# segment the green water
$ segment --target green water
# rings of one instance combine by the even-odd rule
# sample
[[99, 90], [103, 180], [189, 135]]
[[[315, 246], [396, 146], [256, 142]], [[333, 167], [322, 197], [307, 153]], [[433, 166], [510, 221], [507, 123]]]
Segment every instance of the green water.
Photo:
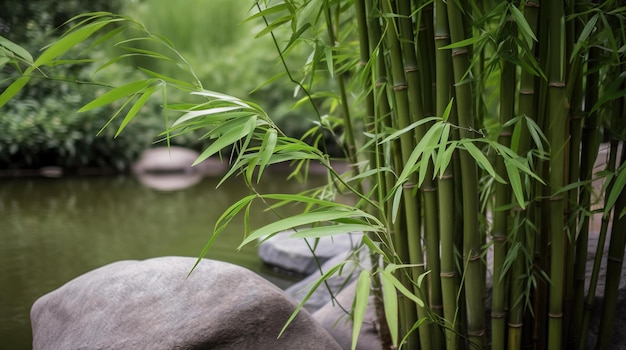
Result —
[[[110, 262], [128, 259], [143, 259], [160, 256], [198, 256], [211, 234], [214, 224], [226, 207], [250, 192], [240, 181], [231, 181], [216, 189], [217, 179], [206, 178], [193, 187], [173, 192], [161, 192], [146, 187], [130, 176], [111, 177], [49, 178], [32, 178], [0, 179], [0, 349], [27, 349], [31, 348], [30, 307], [37, 298], [81, 274]], [[257, 272], [283, 288], [294, 282], [293, 278], [275, 273], [261, 263], [253, 246], [246, 246], [239, 253], [234, 249], [242, 240], [243, 220], [235, 220], [228, 230], [223, 233], [205, 257], [235, 263]], [[259, 184], [260, 193], [277, 193], [298, 192], [305, 189], [305, 185], [292, 181], [286, 181], [284, 173], [264, 175], [269, 181]], [[274, 217], [260, 208], [251, 212], [253, 226], [269, 223]], [[307, 186], [311, 186], [323, 179], [312, 178]]]

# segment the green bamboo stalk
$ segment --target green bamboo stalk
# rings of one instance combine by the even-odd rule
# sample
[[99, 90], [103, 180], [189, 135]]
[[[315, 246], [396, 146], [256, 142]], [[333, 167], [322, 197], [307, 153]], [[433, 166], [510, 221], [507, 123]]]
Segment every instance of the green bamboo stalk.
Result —
[[559, 192], [564, 184], [564, 174], [566, 146], [565, 130], [566, 126], [566, 111], [564, 73], [563, 66], [566, 59], [564, 49], [562, 22], [564, 18], [563, 2], [553, 0], [548, 7], [542, 9], [549, 11], [549, 21], [548, 25], [550, 49], [549, 66], [548, 101], [549, 117], [550, 165], [549, 177], [550, 193], [549, 203], [550, 221], [550, 273], [549, 272], [550, 282], [548, 312], [548, 349], [562, 349], [563, 294], [565, 257], [566, 253], [564, 227], [564, 217], [565, 213], [564, 198], [566, 194]]
[[[392, 339], [386, 319], [380, 277], [375, 273], [379, 268], [379, 257], [377, 253], [372, 252], [370, 256], [372, 271], [372, 293], [374, 297], [374, 303], [376, 315], [378, 322], [379, 336], [383, 349], [389, 349], [392, 345]], [[370, 58], [370, 53], [374, 48], [371, 44], [368, 27], [367, 12], [365, 0], [356, 0], [354, 5], [358, 28], [360, 49], [360, 63], [361, 69], [367, 69]], [[375, 135], [377, 130], [376, 123], [376, 115], [374, 93], [375, 89], [366, 89], [365, 103], [366, 107], [366, 127], [368, 132]], [[386, 190], [383, 176], [381, 172], [377, 172], [375, 182], [377, 189], [379, 207], [378, 214], [380, 218], [385, 216], [383, 203]], [[381, 166], [379, 157], [382, 153], [378, 143], [373, 143], [372, 148], [367, 154], [370, 165], [378, 168]], [[388, 237], [380, 237], [373, 232], [369, 234], [371, 241], [385, 243], [381, 246], [389, 246], [391, 242]], [[370, 69], [370, 73], [365, 75], [368, 79], [366, 85], [370, 85], [375, 80], [373, 70]], [[370, 208], [370, 211], [375, 211], [375, 208]], [[374, 24], [377, 28], [379, 24]]]
[[[520, 257], [521, 252], [518, 252], [518, 256], [513, 265], [511, 273], [510, 304], [510, 309], [508, 325], [508, 349], [519, 350], [522, 346], [525, 304], [524, 303], [524, 288], [530, 272], [527, 268], [526, 260]], [[535, 88], [536, 77], [527, 70], [522, 69], [520, 75], [520, 84], [518, 101], [518, 115], [523, 116], [536, 122], [537, 116], [537, 110]], [[529, 233], [528, 222], [532, 222], [532, 215], [534, 204], [531, 200], [527, 209], [515, 208], [515, 221], [519, 223], [518, 230], [511, 240], [513, 246], [526, 248], [526, 237]], [[524, 4], [524, 16], [533, 33], [537, 33], [538, 11], [539, 3], [527, 0]], [[521, 156], [526, 156], [531, 149], [530, 141], [531, 137], [528, 127], [521, 128], [519, 139], [519, 145], [517, 151]], [[534, 54], [535, 49], [534, 45], [527, 54]], [[533, 198], [531, 193], [529, 198]]]
[[[376, 81], [374, 85], [374, 92], [377, 117], [376, 124], [376, 135], [380, 134], [386, 128], [392, 127], [392, 114], [387, 92], [388, 84], [385, 50], [378, 47], [382, 45], [381, 24], [377, 16], [373, 14], [368, 16], [370, 48], [378, 48], [376, 52], [375, 71]], [[410, 264], [410, 259], [405, 229], [404, 210], [399, 211], [399, 217], [393, 223], [392, 212], [392, 202], [387, 200], [386, 205], [387, 222], [390, 223], [390, 244], [394, 245], [391, 250], [397, 263], [402, 264]], [[407, 298], [399, 298], [398, 303], [399, 329], [400, 334], [407, 334], [411, 328], [417, 321], [417, 313], [413, 303]], [[398, 164], [402, 162], [399, 142], [394, 141], [380, 147], [389, 147], [391, 150], [380, 149], [377, 160], [378, 164], [386, 164], [385, 154], [391, 154], [391, 164]], [[384, 178], [383, 196], [387, 194], [386, 189], [392, 188], [394, 184], [394, 176], [386, 171]], [[419, 342], [418, 333], [414, 332], [406, 340], [407, 347], [416, 346]], [[399, 274], [398, 278], [409, 291], [413, 287], [406, 274]], [[366, 8], [369, 14], [375, 9], [372, 0], [367, 0]]]
[[[591, 184], [595, 162], [598, 154], [601, 138], [598, 122], [599, 117], [597, 111], [586, 116], [584, 121], [581, 160], [581, 179], [590, 182], [588, 186], [584, 186], [581, 190], [579, 201], [581, 207], [590, 209], [593, 190]], [[587, 294], [586, 303], [587, 307], [583, 308], [582, 320], [574, 319], [572, 332], [573, 348], [584, 349], [590, 316], [590, 311], [594, 301], [597, 275], [594, 279], [595, 263]], [[587, 69], [590, 73], [586, 77], [585, 102], [587, 108], [593, 107], [598, 99], [598, 89], [599, 73], [596, 67], [600, 48], [592, 47], [589, 52]], [[581, 229], [577, 246], [577, 251], [586, 251], [590, 226], [590, 216], [582, 214], [580, 220]], [[583, 267], [582, 262], [577, 262], [575, 269], [575, 283], [584, 285], [586, 274], [586, 263]], [[604, 240], [608, 221], [603, 217], [600, 234], [600, 238]], [[579, 300], [581, 291], [577, 287], [575, 299]], [[598, 246], [598, 250], [603, 249], [604, 243]], [[600, 256], [596, 255], [595, 259], [600, 260], [602, 253]], [[586, 293], [583, 288], [582, 294]], [[615, 160], [613, 159], [613, 170]], [[588, 299], [591, 294], [591, 300]]]
[[[550, 191], [548, 187], [536, 181], [534, 191], [534, 207], [532, 213], [533, 221], [537, 227], [536, 235], [527, 235], [527, 245], [534, 253], [534, 264], [539, 271], [548, 274], [550, 260], [549, 259], [550, 226], [549, 221], [549, 203]], [[548, 290], [549, 282], [541, 275], [536, 273], [537, 286], [533, 292], [533, 317], [527, 315], [527, 320], [533, 323], [525, 322], [532, 326], [532, 333], [533, 347], [538, 350], [546, 349], [547, 345], [548, 319]], [[548, 4], [544, 2], [544, 7], [539, 6], [539, 14], [537, 55], [543, 64], [543, 70], [546, 74], [550, 71], [548, 55], [550, 47], [549, 40], [550, 32], [548, 28], [550, 9], [543, 8]], [[549, 113], [546, 109], [548, 98], [548, 84], [543, 78], [537, 86], [537, 124], [547, 133], [550, 123], [548, 119]], [[550, 164], [549, 160], [540, 159], [536, 161], [536, 172], [548, 183]]]
[[[405, 128], [410, 124], [409, 111], [408, 85], [406, 81], [397, 27], [389, 1], [382, 1], [382, 13], [388, 15], [384, 17], [387, 26], [385, 33], [386, 43], [389, 49], [390, 59], [390, 69], [392, 78], [395, 101], [394, 116], [395, 127], [399, 129]], [[401, 234], [406, 238], [405, 243], [409, 248], [410, 261], [415, 267], [411, 268], [412, 279], [417, 280], [418, 276], [425, 272], [425, 267], [421, 242], [420, 220], [418, 199], [414, 196], [413, 191], [416, 185], [416, 178], [414, 174], [403, 186], [403, 200], [406, 224], [406, 232]], [[396, 170], [400, 173], [409, 159], [415, 145], [414, 139], [410, 133], [405, 133], [400, 136], [400, 152], [402, 161], [395, 166]], [[429, 327], [421, 327], [418, 329], [420, 346], [425, 349], [431, 348]], [[428, 319], [428, 313], [424, 307], [416, 305], [418, 319]], [[424, 299], [422, 292], [419, 287], [413, 286], [414, 293]], [[412, 348], [417, 348], [417, 344], [406, 344]]]
[[[481, 259], [481, 236], [478, 226], [478, 200], [476, 190], [478, 186], [478, 171], [476, 162], [467, 151], [460, 151], [460, 164], [462, 175], [463, 229], [463, 261], [465, 267], [464, 278], [468, 338], [472, 346], [482, 350], [485, 345], [485, 320], [483, 298], [483, 287], [485, 278], [483, 266]], [[462, 139], [473, 137], [472, 131], [474, 127], [471, 85], [463, 81], [465, 75], [469, 68], [468, 49], [463, 47], [452, 50], [453, 68], [457, 103], [456, 107], [459, 119], [460, 135]], [[465, 40], [464, 19], [458, 2], [449, 2], [447, 7], [450, 35], [452, 44]]]
[[[616, 315], [619, 293], [619, 287], [623, 264], [626, 246], [626, 215], [621, 215], [626, 208], [626, 191], [621, 191], [612, 210], [613, 218], [608, 253], [605, 288], [602, 309], [602, 317], [600, 321], [598, 339], [596, 348], [600, 350], [609, 349], [612, 342], [612, 338]], [[613, 101], [611, 107], [611, 124], [614, 129], [612, 132], [612, 144], [619, 142], [622, 148], [618, 169], [619, 168], [623, 171], [622, 167], [626, 162], [626, 151], [624, 151], [624, 142], [622, 136], [625, 129], [626, 131], [626, 97], [623, 96]], [[622, 61], [612, 69], [615, 69], [609, 76], [616, 75], [622, 72], [626, 69], [626, 61]], [[626, 89], [626, 84], [622, 81], [620, 90]]]
[[[609, 225], [609, 217], [603, 215], [602, 218], [600, 231], [598, 236], [598, 240], [587, 294], [585, 302], [585, 309], [580, 329], [575, 331], [585, 332], [576, 338], [574, 344], [578, 350], [582, 350], [586, 348], [586, 338], [590, 319], [595, 299], [597, 283], [599, 278], [604, 251], [605, 244]], [[605, 167], [605, 171], [611, 172], [615, 171], [618, 148], [618, 142], [611, 142], [609, 153], [609, 158]], [[605, 193], [610, 193], [613, 186], [613, 181], [607, 184]], [[604, 200], [605, 206], [608, 199], [605, 195]]]
[[[509, 211], [504, 208], [510, 205], [511, 201], [510, 190], [508, 184], [496, 183], [495, 188], [495, 203], [492, 235], [494, 243], [493, 279], [492, 296], [492, 309], [491, 313], [492, 323], [491, 335], [492, 349], [506, 349], [506, 328], [508, 279], [503, 271], [507, 257], [509, 222], [508, 224]], [[497, 142], [509, 148], [511, 141], [512, 128], [503, 126], [513, 117], [515, 104], [515, 96], [516, 66], [509, 61], [502, 59], [500, 78], [500, 122], [502, 126]], [[513, 55], [514, 46], [510, 40], [514, 34], [512, 19], [508, 19], [503, 30], [504, 39], [506, 42], [502, 44], [502, 50], [501, 55]], [[496, 169], [502, 177], [506, 177], [506, 169], [503, 157], [498, 157], [496, 163]]]
[[[358, 162], [356, 151], [358, 147], [354, 133], [352, 118], [348, 100], [345, 82], [345, 72], [340, 72], [335, 79], [337, 83], [340, 97], [342, 114], [344, 123], [345, 145], [347, 153], [347, 157], [354, 169], [358, 171], [358, 167], [356, 165]], [[337, 44], [336, 36], [332, 18], [332, 6], [328, 0], [324, 0], [324, 14], [326, 22], [329, 45], [335, 47]], [[333, 59], [333, 69], [337, 72], [337, 64]]]
[[[579, 189], [576, 200], [572, 196], [577, 194], [573, 190], [570, 196], [570, 202], [577, 201], [579, 208], [578, 227], [570, 228], [570, 232], [578, 232], [575, 243], [576, 260], [570, 265], [573, 267], [571, 289], [573, 293], [572, 305], [568, 307], [573, 311], [569, 330], [570, 336], [569, 348], [579, 348], [579, 340], [585, 337], [586, 332], [583, 328], [585, 310], [584, 306], [585, 300], [585, 292], [584, 288], [586, 275], [586, 267], [590, 218], [591, 194], [592, 196], [591, 182], [593, 175], [593, 168], [598, 151], [600, 141], [598, 137], [597, 118], [594, 114], [585, 116], [585, 109], [582, 105], [582, 99], [588, 111], [597, 101], [597, 72], [592, 72], [586, 76], [585, 98], [573, 96], [572, 101], [581, 101], [574, 104], [583, 118], [574, 118], [583, 124], [573, 123], [571, 127], [573, 132], [572, 149], [572, 155], [580, 153], [580, 165], [578, 169], [569, 168], [572, 175], [576, 170], [579, 175], [579, 181], [590, 184]], [[587, 63], [587, 71], [591, 71], [596, 64], [594, 57], [597, 53], [597, 48], [590, 48]], [[580, 136], [580, 141], [575, 141], [574, 137]], [[576, 92], [577, 96], [583, 92]], [[580, 85], [582, 86], [582, 75]]]
[[[622, 191], [618, 198], [613, 211], [614, 215], [608, 253], [605, 290], [603, 301], [602, 316], [599, 327], [598, 341], [596, 347], [600, 350], [610, 349], [617, 308], [617, 302], [619, 294], [619, 283], [622, 270], [624, 255], [624, 250], [626, 247], [626, 216], [620, 217], [620, 213], [626, 206], [626, 191]], [[626, 159], [623, 154], [621, 162], [623, 165]]]
[[[459, 292], [459, 277], [457, 271], [457, 262], [455, 252], [455, 235], [457, 228], [455, 224], [455, 183], [452, 169], [453, 165], [448, 165], [438, 180], [439, 227], [441, 250], [440, 268], [443, 311], [445, 326], [445, 333], [446, 349], [452, 350], [460, 348], [461, 344], [459, 336], [460, 331], [457, 312], [457, 296]], [[444, 112], [452, 96], [451, 56], [441, 48], [450, 44], [446, 3], [442, 0], [435, 0], [435, 6], [434, 39], [436, 63], [436, 116], [443, 117]], [[457, 123], [455, 112], [448, 120], [453, 124]]]
[[[441, 317], [442, 313], [439, 254], [438, 220], [436, 190], [436, 186], [433, 180], [432, 163], [426, 159], [428, 170], [424, 182], [419, 190], [423, 197], [424, 203], [423, 207], [424, 227], [427, 257], [427, 268], [430, 272], [428, 276], [428, 292], [424, 293], [428, 298], [428, 303], [430, 311]], [[424, 38], [414, 35], [411, 17], [412, 10], [409, 2], [400, 0], [396, 2], [400, 40], [404, 64], [404, 70], [407, 82], [407, 92], [409, 96], [409, 110], [411, 123], [425, 118], [421, 96], [426, 93], [420, 81], [416, 51], [416, 46], [425, 41]], [[425, 331], [430, 333], [432, 338], [431, 348], [443, 348], [443, 333], [436, 331], [433, 324], [424, 324]], [[415, 128], [415, 139], [420, 140], [426, 132], [427, 125], [422, 125]], [[427, 16], [424, 12], [418, 12], [418, 17]]]

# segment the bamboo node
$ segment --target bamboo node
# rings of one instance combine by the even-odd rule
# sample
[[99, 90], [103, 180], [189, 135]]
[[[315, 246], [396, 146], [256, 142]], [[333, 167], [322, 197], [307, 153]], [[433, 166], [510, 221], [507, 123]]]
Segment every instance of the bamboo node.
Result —
[[425, 192], [434, 192], [438, 189], [437, 188], [432, 186], [430, 187], [422, 187], [422, 191]]
[[500, 137], [510, 137], [512, 134], [513, 133], [509, 130], [502, 130], [499, 134]]
[[416, 187], [416, 184], [408, 182], [406, 184], [405, 182], [402, 186], [403, 189], [412, 189]]
[[449, 179], [453, 178], [453, 174], [449, 173], [444, 173], [443, 175], [439, 176], [439, 178], [440, 180]]
[[418, 68], [416, 67], [406, 67], [404, 68], [405, 72], [406, 73], [410, 73], [417, 72], [418, 70]]
[[529, 1], [525, 2], [524, 6], [527, 7], [532, 7], [539, 8], [540, 6], [541, 5], [537, 2], [532, 1]]
[[483, 336], [487, 333], [486, 332], [483, 328], [483, 330], [475, 330], [477, 331], [469, 330], [468, 329], [467, 334], [470, 336], [482, 337]]
[[535, 93], [534, 89], [520, 89], [519, 92], [520, 95], [534, 95]]
[[463, 49], [459, 49], [453, 50], [451, 56], [454, 57], [466, 54], [470, 53], [469, 52], [467, 49], [461, 48]]
[[497, 319], [501, 319], [506, 317], [506, 313], [504, 312], [491, 312], [491, 317]]
[[456, 276], [456, 273], [454, 272], [440, 272], [440, 277], [447, 278], [452, 278]]
[[398, 83], [394, 85], [393, 88], [394, 91], [406, 90], [408, 88], [408, 84], [406, 83]]
[[560, 88], [564, 88], [566, 84], [563, 82], [558, 81], [556, 82], [551, 82], [547, 85], [550, 87]]
[[551, 318], [561, 318], [563, 317], [563, 313], [548, 313], [548, 317]]
[[521, 328], [523, 327], [523, 323], [508, 323], [508, 326], [511, 328]]
[[450, 36], [448, 35], [435, 35], [434, 38], [434, 40], [449, 40], [450, 38]]

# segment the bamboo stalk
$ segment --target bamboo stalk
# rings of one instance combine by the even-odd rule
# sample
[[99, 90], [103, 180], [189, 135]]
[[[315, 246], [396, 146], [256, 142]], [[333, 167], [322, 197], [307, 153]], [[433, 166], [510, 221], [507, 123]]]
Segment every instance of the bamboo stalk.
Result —
[[[406, 128], [410, 123], [409, 110], [408, 85], [406, 81], [403, 65], [402, 52], [398, 36], [398, 29], [393, 15], [385, 16], [386, 27], [385, 36], [390, 55], [390, 69], [392, 77], [394, 98], [395, 96], [394, 121], [398, 129]], [[405, 243], [409, 248], [410, 262], [415, 267], [411, 268], [411, 274], [414, 281], [425, 272], [425, 268], [421, 238], [420, 212], [417, 198], [413, 193], [416, 182], [415, 174], [409, 178], [407, 183], [403, 184], [403, 192], [402, 196], [404, 207], [406, 224]], [[402, 161], [395, 166], [398, 173], [402, 171], [414, 148], [415, 142], [411, 133], [405, 133], [400, 136], [400, 152]], [[421, 327], [418, 329], [420, 346], [425, 349], [431, 348], [429, 327]], [[428, 319], [428, 313], [424, 307], [416, 305], [418, 319]], [[387, 1], [382, 1], [382, 14], [395, 14]], [[414, 285], [413, 289], [415, 294], [425, 300], [420, 288]], [[414, 343], [413, 347], [418, 346]]]
[[[457, 228], [455, 224], [455, 188], [454, 173], [452, 169], [453, 165], [448, 165], [438, 180], [439, 226], [441, 250], [440, 266], [443, 312], [445, 327], [444, 335], [445, 335], [446, 348], [451, 350], [460, 348], [461, 343], [458, 335], [460, 331], [457, 312], [457, 296], [459, 292], [459, 280], [457, 270], [457, 262], [455, 254], [455, 235]], [[435, 0], [435, 17], [434, 39], [436, 59], [436, 115], [441, 118], [452, 96], [451, 58], [442, 47], [447, 46], [450, 42], [446, 4], [443, 0]], [[456, 112], [447, 119], [453, 124], [457, 123]]]
[[564, 13], [563, 4], [559, 1], [552, 1], [545, 10], [549, 10], [549, 21], [548, 25], [550, 49], [549, 66], [548, 100], [549, 118], [550, 162], [549, 180], [550, 190], [549, 206], [550, 214], [550, 270], [549, 274], [550, 280], [548, 314], [548, 349], [562, 349], [562, 332], [564, 271], [566, 251], [564, 228], [564, 218], [565, 212], [564, 197], [566, 193], [559, 192], [564, 184], [564, 174], [566, 146], [566, 107], [563, 64], [567, 58], [564, 53], [563, 30], [562, 26]]
[[[581, 176], [583, 180], [591, 182], [593, 178], [593, 170], [598, 153], [600, 142], [600, 132], [598, 122], [599, 117], [597, 112], [587, 115], [584, 122], [581, 161]], [[585, 304], [583, 311], [582, 320], [574, 319], [572, 334], [574, 347], [582, 350], [585, 346], [591, 309], [594, 300], [597, 281], [597, 276], [600, 266], [596, 266], [595, 262]], [[592, 47], [589, 52], [587, 69], [590, 73], [586, 77], [585, 103], [589, 107], [595, 105], [598, 98], [598, 90], [599, 72], [595, 69], [600, 48]], [[581, 228], [579, 240], [576, 248], [579, 252], [586, 251], [590, 225], [590, 215], [582, 215], [580, 222]], [[579, 201], [581, 207], [590, 209], [593, 192], [592, 183], [581, 189]], [[586, 277], [586, 263], [584, 267], [582, 262], [577, 262], [575, 269], [575, 276], [576, 284], [582, 283], [584, 296], [584, 281]], [[607, 219], [603, 218], [599, 238], [605, 240]], [[599, 241], [595, 260], [602, 259], [597, 255], [604, 245]], [[581, 289], [577, 287], [575, 299], [580, 298]], [[611, 162], [609, 162], [606, 170], [610, 170]], [[613, 170], [615, 160], [613, 159]]]
[[[527, 265], [525, 259], [520, 258], [520, 253], [526, 249], [526, 237], [531, 229], [528, 222], [532, 222], [532, 209], [535, 204], [531, 201], [527, 209], [516, 208], [515, 219], [519, 226], [517, 233], [512, 238], [512, 245], [519, 247], [518, 256], [513, 264], [511, 273], [510, 304], [510, 312], [508, 324], [508, 349], [515, 350], [522, 348], [525, 303], [524, 305], [524, 286], [531, 272]], [[537, 116], [537, 110], [535, 90], [535, 76], [527, 70], [522, 69], [520, 76], [518, 115], [523, 116], [536, 122]], [[524, 16], [533, 33], [537, 33], [538, 11], [539, 3], [527, 0], [524, 4]], [[531, 137], [528, 127], [521, 128], [517, 153], [525, 157], [531, 149], [530, 141]], [[534, 54], [535, 46], [528, 48], [532, 51], [527, 54]], [[531, 191], [535, 186], [529, 186]], [[531, 192], [528, 198], [532, 198]]]
[[[508, 278], [503, 271], [507, 257], [509, 223], [508, 222], [509, 210], [503, 209], [511, 204], [510, 190], [508, 184], [496, 183], [495, 188], [495, 203], [492, 235], [494, 243], [494, 251], [492, 291], [492, 309], [491, 313], [492, 323], [492, 349], [506, 349], [506, 330]], [[502, 64], [500, 80], [500, 125], [502, 125], [498, 140], [501, 145], [509, 147], [511, 142], [511, 127], [503, 127], [514, 115], [516, 85], [510, 83], [515, 81], [515, 67], [512, 63], [502, 59]], [[502, 44], [503, 50], [500, 55], [512, 55], [513, 45], [509, 40], [513, 35], [513, 23], [508, 19], [503, 30], [504, 34], [504, 40], [509, 41]], [[498, 157], [496, 163], [496, 169], [502, 177], [506, 177], [506, 169], [503, 157]]]
[[[442, 311], [439, 254], [438, 216], [437, 209], [436, 186], [433, 180], [432, 163], [426, 159], [427, 173], [425, 179], [419, 191], [423, 197], [424, 234], [425, 238], [427, 255], [426, 266], [429, 271], [427, 292], [423, 293], [427, 297], [430, 311], [442, 318]], [[424, 89], [421, 83], [415, 46], [423, 46], [424, 38], [414, 34], [411, 18], [412, 9], [409, 2], [400, 0], [396, 2], [400, 40], [404, 65], [404, 70], [408, 85], [407, 92], [409, 96], [410, 123], [423, 119], [424, 115], [422, 100], [421, 96], [428, 95]], [[436, 330], [433, 324], [425, 324], [421, 326], [431, 335], [431, 348], [442, 348], [443, 344], [442, 333]], [[422, 125], [415, 128], [415, 139], [420, 140], [426, 132], [428, 125]], [[427, 15], [423, 10], [418, 12], [418, 16], [422, 17]]]
[[[392, 339], [386, 319], [380, 277], [375, 273], [379, 268], [379, 257], [377, 253], [371, 252], [370, 257], [372, 269], [372, 292], [374, 296], [374, 304], [376, 315], [378, 322], [379, 336], [383, 349], [389, 349], [392, 345]], [[370, 53], [374, 48], [370, 44], [367, 15], [365, 0], [356, 0], [354, 5], [359, 31], [360, 57], [360, 64], [362, 69], [367, 69], [370, 58]], [[370, 134], [376, 134], [376, 116], [374, 95], [375, 89], [370, 89], [366, 91], [365, 101], [366, 109], [366, 126]], [[385, 190], [384, 181], [381, 172], [377, 172], [375, 182], [378, 187], [377, 193], [378, 197], [379, 209], [377, 214], [381, 217], [385, 217], [384, 206], [384, 196]], [[371, 151], [367, 153], [370, 166], [374, 166], [379, 167], [379, 155], [382, 154], [377, 143], [373, 143]], [[390, 244], [388, 237], [380, 237], [373, 232], [369, 234], [372, 241], [384, 243], [383, 246], [389, 246]], [[364, 75], [371, 78], [366, 81], [368, 85], [374, 85], [374, 77], [373, 70], [369, 69], [371, 73]], [[370, 208], [370, 211], [375, 211], [375, 208]]]
[[[483, 298], [483, 287], [485, 278], [481, 255], [481, 236], [478, 226], [478, 199], [476, 193], [478, 186], [478, 171], [476, 162], [467, 151], [460, 151], [460, 165], [462, 174], [463, 230], [463, 257], [465, 269], [464, 280], [468, 339], [472, 346], [482, 350], [485, 345], [485, 320]], [[460, 138], [471, 138], [474, 127], [471, 85], [463, 81], [465, 75], [469, 68], [468, 48], [458, 48], [452, 50], [453, 69], [457, 102], [456, 107], [459, 119], [460, 131]], [[456, 43], [465, 39], [464, 20], [458, 2], [449, 2], [447, 8], [451, 43]]]

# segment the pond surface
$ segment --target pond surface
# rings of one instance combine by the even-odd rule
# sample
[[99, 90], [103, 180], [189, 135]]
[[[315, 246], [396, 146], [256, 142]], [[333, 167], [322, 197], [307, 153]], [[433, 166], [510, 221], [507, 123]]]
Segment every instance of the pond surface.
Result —
[[[216, 190], [217, 178], [205, 178], [193, 187], [171, 192], [161, 192], [144, 186], [131, 176], [109, 177], [39, 178], [0, 179], [0, 349], [31, 349], [30, 307], [37, 298], [83, 273], [114, 261], [130, 259], [143, 259], [160, 256], [198, 256], [211, 235], [215, 222], [228, 206], [250, 192], [239, 180], [228, 181]], [[237, 253], [236, 249], [243, 237], [243, 220], [234, 220], [228, 230], [223, 233], [205, 257], [230, 262], [251, 269], [283, 288], [291, 284], [295, 279], [274, 272], [260, 262], [254, 245], [247, 246]], [[280, 193], [299, 192], [309, 187], [321, 184], [325, 176], [311, 177], [307, 185], [292, 181], [286, 181], [286, 172], [263, 175], [272, 181], [263, 182], [257, 187], [260, 193]], [[250, 214], [253, 225], [262, 225], [273, 221], [273, 215], [257, 206]], [[286, 209], [295, 212], [296, 208]]]

